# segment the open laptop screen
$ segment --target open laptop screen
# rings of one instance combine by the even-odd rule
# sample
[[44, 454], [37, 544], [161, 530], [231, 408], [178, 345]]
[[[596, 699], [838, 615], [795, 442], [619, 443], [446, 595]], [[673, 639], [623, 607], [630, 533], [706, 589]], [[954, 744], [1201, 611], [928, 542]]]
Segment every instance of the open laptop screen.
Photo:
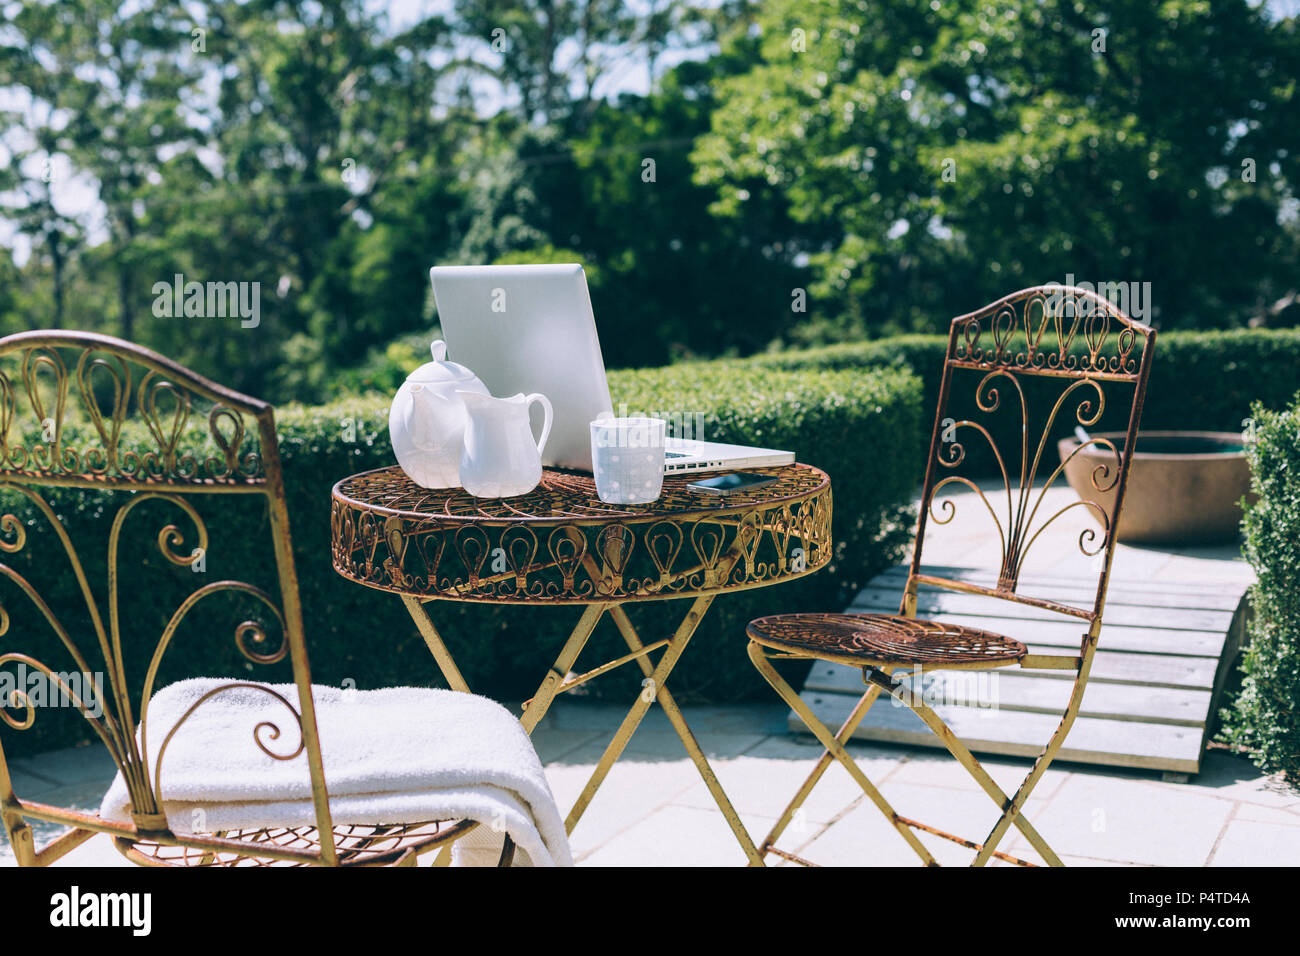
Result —
[[[494, 396], [505, 397], [519, 393], [541, 392], [550, 400], [554, 413], [552, 429], [542, 460], [548, 466], [591, 471], [590, 422], [613, 411], [584, 272], [579, 264], [434, 267], [430, 274], [448, 358], [472, 369]], [[540, 412], [534, 407], [534, 435], [540, 432]]]

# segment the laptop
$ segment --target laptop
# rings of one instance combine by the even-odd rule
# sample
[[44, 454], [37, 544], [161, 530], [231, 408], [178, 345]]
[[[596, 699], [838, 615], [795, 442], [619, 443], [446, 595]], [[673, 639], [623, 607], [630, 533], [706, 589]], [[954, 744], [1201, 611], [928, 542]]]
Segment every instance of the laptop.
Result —
[[[584, 271], [579, 264], [541, 265], [455, 266], [431, 268], [433, 293], [449, 358], [471, 369], [496, 397], [537, 391], [547, 396], [553, 407], [553, 425], [542, 460], [546, 466], [591, 472], [590, 422], [614, 414]], [[689, 438], [669, 438], [665, 450], [665, 474], [737, 468], [765, 467], [793, 463], [795, 455], [788, 451], [724, 444]]]

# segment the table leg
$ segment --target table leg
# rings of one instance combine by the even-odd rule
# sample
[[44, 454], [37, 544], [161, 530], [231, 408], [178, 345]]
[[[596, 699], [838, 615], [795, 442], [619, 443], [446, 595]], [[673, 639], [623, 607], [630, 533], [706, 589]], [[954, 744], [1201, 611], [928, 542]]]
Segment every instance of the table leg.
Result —
[[[651, 666], [641, 641], [624, 609], [617, 604], [595, 603], [586, 606], [581, 617], [521, 718], [521, 723], [530, 734], [543, 719], [605, 610], [609, 611], [647, 679], [649, 693], [640, 693], [619, 727], [565, 821], [566, 831], [572, 832], [654, 701], [659, 702], [753, 867], [764, 863], [667, 687], [667, 680], [713, 600], [713, 595], [697, 596], [656, 665]], [[402, 599], [449, 685], [455, 690], [469, 692], [469, 688], [426, 610], [417, 598], [403, 595]]]
[[441, 637], [420, 601], [415, 597], [403, 594], [402, 600], [450, 687], [455, 691], [471, 692]]
[[[708, 762], [704, 753], [669, 690], [661, 681], [652, 685], [660, 704], [691, 758], [745, 854], [751, 866], [765, 866], [763, 856], [757, 849]], [[636, 652], [643, 650], [643, 644], [624, 609], [615, 606], [610, 613], [631, 651]], [[648, 679], [653, 680], [651, 665], [645, 657], [637, 657], [638, 662]]]
[[574, 628], [556, 660], [523, 714], [521, 722], [530, 735], [549, 709], [561, 685], [576, 662], [577, 658], [585, 646], [601, 616], [608, 606], [604, 604], [587, 605], [578, 623]]
[[703, 595], [695, 599], [648, 679], [656, 693], [639, 695], [604, 752], [595, 770], [566, 819], [566, 829], [571, 833], [613, 765], [621, 755], [628, 742], [657, 696], [657, 690], [663, 687], [669, 675], [684, 651], [692, 635], [712, 600], [712, 595]]

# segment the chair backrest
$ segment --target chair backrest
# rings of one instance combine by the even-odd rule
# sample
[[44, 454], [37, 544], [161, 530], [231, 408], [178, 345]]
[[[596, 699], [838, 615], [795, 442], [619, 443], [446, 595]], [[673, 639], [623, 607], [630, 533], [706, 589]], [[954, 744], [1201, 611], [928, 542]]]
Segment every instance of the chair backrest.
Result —
[[[51, 629], [76, 670], [13, 649], [12, 632], [0, 656], [0, 669], [16, 667], [45, 676], [47, 687], [80, 711], [110, 752], [127, 785], [135, 827], [141, 833], [168, 834], [158, 765], [179, 722], [165, 740], [148, 734], [148, 706], [160, 666], [179, 627], [194, 608], [216, 593], [235, 594], [255, 607], [254, 619], [234, 621], [230, 632], [241, 655], [254, 665], [274, 664], [289, 657], [298, 701], [284, 699], [287, 727], [259, 727], [259, 732], [279, 741], [273, 754], [260, 737], [249, 743], [285, 760], [306, 752], [324, 859], [335, 857], [317, 730], [272, 406], [224, 388], [147, 349], [101, 334], [57, 330], [28, 332], [0, 338], [0, 489], [6, 496], [0, 528], [0, 575], [23, 592]], [[158, 552], [170, 564], [191, 570], [208, 555], [209, 529], [198, 509], [215, 496], [242, 496], [237, 506], [263, 510], [273, 555], [278, 595], [248, 581], [222, 580], [202, 584], [181, 600], [155, 640], [147, 662], [132, 660], [135, 682], [130, 684], [122, 631], [139, 628], [139, 621], [119, 619], [120, 590], [150, 588], [148, 566], [118, 567], [118, 549], [132, 511], [145, 501], [161, 500], [179, 521], [152, 530]], [[106, 581], [91, 581], [75, 541], [75, 521], [66, 522], [47, 498], [52, 488], [108, 493], [114, 512], [107, 542]], [[28, 530], [40, 527], [51, 546], [25, 560], [59, 567], [75, 576], [82, 607], [52, 607], [8, 558], [30, 548]], [[22, 731], [35, 723], [37, 707], [22, 689], [12, 691], [0, 714], [9, 726]], [[0, 745], [0, 800], [14, 800], [8, 765]], [[10, 631], [12, 586], [0, 601], [0, 636]], [[86, 699], [97, 681], [89, 675], [102, 675], [102, 701]], [[74, 615], [89, 626], [80, 629], [63, 623]], [[107, 614], [96, 593], [104, 593]], [[233, 680], [229, 688], [251, 685]]]
[[[923, 584], [1029, 604], [1092, 622], [1090, 634], [1099, 629], [1113, 557], [1114, 545], [1154, 349], [1155, 330], [1132, 319], [1095, 293], [1072, 287], [1051, 285], [1026, 288], [952, 321], [926, 469], [915, 548], [901, 612], [915, 617], [917, 588]], [[1016, 593], [1026, 557], [1042, 531], [1073, 508], [1085, 508], [1101, 526], [1101, 533], [1088, 527], [1079, 537], [1079, 549], [1091, 558], [1098, 575], [1095, 597], [1090, 607]], [[956, 484], [974, 492], [990, 518], [989, 533], [999, 535], [1001, 555], [995, 581], [986, 586], [921, 571], [927, 521], [945, 524], [954, 518], [955, 504], [940, 493]], [[1091, 447], [1101, 450], [1105, 459], [1090, 471], [1095, 499], [1081, 498], [1051, 513], [1040, 507], [1045, 493], [1062, 475], [1067, 462], [1051, 467], [1057, 453], [1050, 439], [1076, 425], [1091, 430], [1107, 413], [1125, 424], [1123, 445], [1093, 434], [1069, 456], [1070, 460]], [[993, 501], [981, 490], [969, 465], [978, 447], [985, 466], [995, 473]], [[1035, 404], [1047, 409], [1045, 416], [1035, 416]]]

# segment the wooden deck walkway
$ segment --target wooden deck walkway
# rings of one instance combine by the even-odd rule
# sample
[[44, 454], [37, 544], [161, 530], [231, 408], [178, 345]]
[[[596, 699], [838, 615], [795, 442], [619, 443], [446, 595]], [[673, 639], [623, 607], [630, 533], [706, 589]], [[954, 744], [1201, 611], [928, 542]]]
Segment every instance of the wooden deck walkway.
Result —
[[[1193, 774], [1199, 771], [1209, 723], [1245, 632], [1246, 586], [1238, 576], [1210, 583], [1112, 577], [1099, 646], [1080, 714], [1057, 760]], [[1073, 672], [1008, 669], [979, 672], [937, 672], [923, 684], [923, 692], [936, 695], [935, 710], [974, 752], [1034, 757], [1057, 726], [1073, 682]], [[1058, 614], [987, 597], [923, 588], [918, 595], [918, 617], [956, 621], [1006, 635], [1026, 643], [1033, 653], [1077, 649], [1085, 624]], [[801, 696], [832, 729], [839, 727], [864, 689], [860, 668], [816, 662], [808, 675]], [[856, 733], [855, 738], [928, 746], [942, 746], [908, 708], [884, 696], [875, 703]], [[1088, 607], [1095, 591], [1095, 573], [1090, 576], [1022, 576], [1020, 592]], [[854, 600], [849, 611], [897, 613], [908, 570], [902, 565], [878, 575]], [[990, 584], [988, 569], [930, 568], [945, 576]], [[806, 733], [801, 720], [791, 713], [790, 729]]]

